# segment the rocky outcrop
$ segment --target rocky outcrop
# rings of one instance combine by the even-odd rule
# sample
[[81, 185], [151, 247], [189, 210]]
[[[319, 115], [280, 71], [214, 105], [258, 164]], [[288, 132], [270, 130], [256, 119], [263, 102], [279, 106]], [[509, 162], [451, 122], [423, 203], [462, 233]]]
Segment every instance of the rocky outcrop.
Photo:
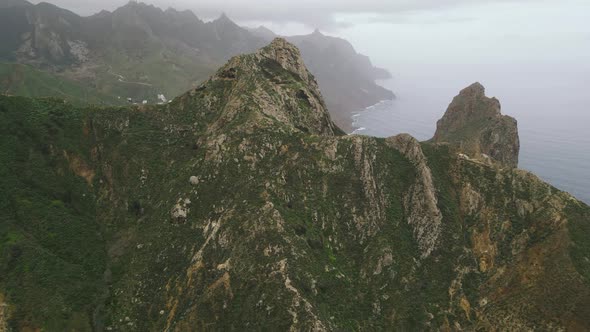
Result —
[[257, 54], [261, 60], [266, 59], [274, 60], [284, 69], [296, 74], [307, 84], [311, 84], [314, 89], [317, 89], [317, 84], [314, 79], [310, 79], [311, 75], [305, 65], [299, 49], [294, 45], [281, 38], [275, 38], [269, 45], [261, 49]]
[[421, 257], [424, 258], [428, 257], [436, 247], [442, 230], [442, 214], [437, 205], [438, 202], [430, 168], [428, 167], [427, 162], [419, 142], [414, 138], [406, 133], [386, 139], [387, 143], [398, 150], [409, 159], [416, 169], [417, 175], [408, 192], [404, 194], [403, 201], [408, 224], [412, 225], [415, 238], [421, 251]]
[[[306, 68], [298, 48], [281, 38], [277, 38], [267, 46], [253, 54], [237, 56], [233, 58], [212, 77], [201, 86], [183, 97], [184, 100], [190, 99], [199, 91], [215, 88], [224, 88], [224, 94], [228, 97], [221, 106], [223, 110], [218, 119], [211, 127], [212, 132], [219, 131], [221, 127], [233, 122], [238, 117], [249, 119], [241, 124], [243, 129], [252, 127], [284, 125], [308, 133], [334, 136], [343, 132], [332, 122], [322, 96], [319, 87], [313, 76]], [[210, 104], [219, 103], [218, 97], [214, 100]]]
[[502, 114], [500, 102], [495, 98], [489, 98], [485, 96], [485, 88], [479, 83], [475, 83], [460, 92], [453, 100], [443, 117], [437, 122], [437, 129], [432, 141], [436, 143], [450, 143], [458, 148], [463, 153], [473, 158], [484, 159], [490, 159], [503, 165], [511, 167], [517, 167], [520, 146], [516, 119]]

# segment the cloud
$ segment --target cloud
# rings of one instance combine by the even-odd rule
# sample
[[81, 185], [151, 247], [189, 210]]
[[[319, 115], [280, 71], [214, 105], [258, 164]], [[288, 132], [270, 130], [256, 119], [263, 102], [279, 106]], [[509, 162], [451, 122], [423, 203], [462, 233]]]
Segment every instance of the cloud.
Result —
[[447, 24], [457, 23], [458, 24], [470, 22], [476, 20], [476, 17], [452, 15], [447, 12], [443, 13], [434, 13], [430, 12], [425, 14], [421, 12], [417, 12], [413, 11], [411, 14], [405, 13], [375, 14], [367, 14], [337, 15], [337, 24], [348, 23], [343, 26], [349, 28], [352, 24], [349, 22], [355, 22], [355, 24], [365, 24], [384, 23], [396, 25], [397, 24], [413, 24], [424, 25]]
[[[190, 9], [199, 17], [207, 19], [215, 18], [224, 12], [233, 19], [237, 21], [265, 21], [279, 23], [299, 23], [313, 28], [330, 29], [350, 25], [350, 22], [344, 22], [335, 18], [351, 14], [360, 15], [373, 15], [374, 19], [382, 22], [392, 18], [399, 19], [399, 14], [420, 11], [430, 11], [435, 12], [462, 6], [470, 6], [491, 3], [530, 2], [543, 2], [547, 0], [403, 0], [291, 0], [152, 0], [143, 0], [162, 8], [172, 7], [179, 10]], [[47, 0], [50, 2], [83, 15], [89, 15], [103, 9], [112, 10], [125, 4], [127, 0], [82, 1], [76, 0]]]

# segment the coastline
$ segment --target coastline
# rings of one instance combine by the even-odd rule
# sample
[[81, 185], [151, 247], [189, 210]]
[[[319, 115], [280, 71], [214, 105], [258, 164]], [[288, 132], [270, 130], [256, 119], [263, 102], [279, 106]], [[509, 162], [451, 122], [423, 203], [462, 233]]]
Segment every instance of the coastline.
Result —
[[352, 131], [348, 135], [363, 135], [362, 132], [367, 130], [367, 128], [359, 125], [358, 120], [363, 113], [372, 111], [376, 109], [385, 104], [393, 102], [396, 99], [385, 99], [376, 103], [361, 110], [352, 113], [351, 115], [352, 125], [351, 123]]
[[[384, 86], [372, 81], [369, 85], [359, 90], [358, 87], [350, 90], [349, 92], [345, 92], [341, 89], [336, 90], [329, 89], [330, 85], [322, 85], [322, 81], [318, 81], [328, 108], [332, 121], [341, 129], [348, 134], [352, 133], [356, 130], [353, 117], [357, 114], [370, 110], [375, 107], [384, 102], [393, 101], [397, 99], [397, 95], [392, 91]], [[383, 83], [388, 80], [382, 80]]]

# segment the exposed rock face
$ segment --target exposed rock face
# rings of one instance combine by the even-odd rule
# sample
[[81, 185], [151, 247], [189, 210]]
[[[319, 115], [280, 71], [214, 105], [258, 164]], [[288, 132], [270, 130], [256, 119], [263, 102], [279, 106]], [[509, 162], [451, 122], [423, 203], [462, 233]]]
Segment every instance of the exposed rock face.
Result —
[[386, 142], [398, 150], [412, 162], [416, 169], [417, 175], [414, 182], [407, 193], [404, 194], [403, 201], [408, 223], [413, 226], [414, 235], [424, 258], [429, 256], [435, 248], [438, 242], [442, 229], [442, 214], [437, 205], [438, 203], [431, 171], [427, 164], [426, 158], [418, 141], [407, 133], [386, 139]]
[[[296, 48], [279, 39], [263, 51], [234, 58], [206, 83], [165, 105], [111, 108], [77, 108], [56, 99], [37, 100], [0, 96], [0, 175], [0, 209], [0, 260], [0, 292], [10, 306], [4, 314], [8, 327], [19, 331], [40, 329], [90, 331], [205, 331], [266, 330], [279, 331], [402, 330], [590, 330], [590, 207], [526, 172], [508, 167], [495, 167], [473, 158], [460, 158], [449, 144], [419, 143], [407, 134], [387, 139], [359, 136], [341, 136], [330, 122], [316, 85], [301, 64]], [[73, 153], [93, 172], [92, 186], [71, 162]]]
[[260, 57], [273, 60], [275, 61], [283, 68], [298, 75], [305, 83], [311, 85], [317, 89], [317, 84], [314, 79], [310, 79], [311, 75], [304, 64], [301, 54], [298, 48], [284, 39], [282, 38], [275, 38], [268, 46], [261, 49], [258, 53]]
[[517, 167], [520, 146], [516, 119], [501, 114], [500, 102], [495, 98], [489, 98], [485, 96], [485, 88], [479, 83], [475, 83], [460, 92], [453, 100], [443, 117], [437, 122], [437, 129], [432, 141], [436, 143], [446, 142], [455, 145], [464, 153], [473, 158], [485, 159], [489, 157], [494, 161], [510, 167]]
[[221, 106], [223, 110], [218, 119], [210, 128], [211, 132], [219, 131], [221, 127], [233, 122], [238, 117], [250, 120], [241, 122], [244, 127], [258, 127], [267, 125], [274, 126], [281, 126], [287, 124], [289, 128], [295, 128], [307, 133], [328, 135], [344, 134], [331, 120], [317, 83], [304, 64], [299, 49], [281, 38], [277, 38], [267, 46], [253, 54], [234, 57], [211, 78], [200, 87], [195, 90], [190, 94], [203, 89], [210, 89], [222, 84], [227, 99], [219, 101], [218, 96], [214, 96], [215, 100], [210, 101], [211, 105]]

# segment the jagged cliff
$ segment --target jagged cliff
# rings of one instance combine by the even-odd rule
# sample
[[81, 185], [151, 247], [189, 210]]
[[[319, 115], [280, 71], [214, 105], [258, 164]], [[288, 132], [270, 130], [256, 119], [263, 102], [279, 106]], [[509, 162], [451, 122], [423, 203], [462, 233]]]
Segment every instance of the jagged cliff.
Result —
[[500, 102], [495, 98], [489, 98], [485, 96], [485, 88], [479, 83], [475, 83], [460, 92], [452, 101], [443, 117], [437, 122], [437, 129], [432, 141], [436, 143], [448, 142], [458, 147], [462, 152], [468, 156], [480, 159], [489, 159], [511, 167], [517, 167], [520, 146], [516, 119], [501, 114]]
[[541, 330], [590, 328], [590, 242], [590, 207], [523, 171], [460, 157], [450, 144], [420, 143], [406, 134], [386, 139], [343, 135], [331, 122], [314, 79], [304, 67], [297, 49], [280, 38], [256, 53], [233, 58], [208, 81], [165, 105], [102, 109], [74, 107], [62, 101], [0, 97], [0, 209], [0, 273], [0, 302], [7, 303], [0, 315], [11, 329], [155, 331], [218, 330]]

